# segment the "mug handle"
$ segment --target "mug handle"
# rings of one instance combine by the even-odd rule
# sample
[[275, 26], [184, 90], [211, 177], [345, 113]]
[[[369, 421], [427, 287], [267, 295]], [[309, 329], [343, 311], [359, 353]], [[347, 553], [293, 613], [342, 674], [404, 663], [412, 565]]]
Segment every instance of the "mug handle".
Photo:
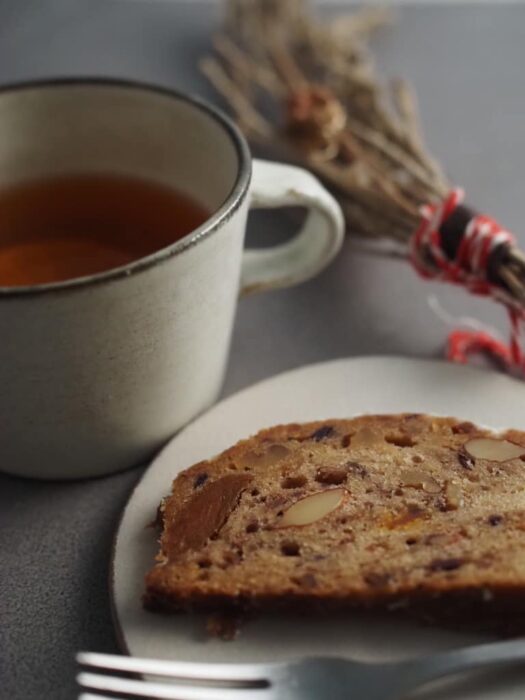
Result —
[[274, 247], [244, 251], [241, 278], [241, 295], [295, 285], [312, 277], [322, 270], [334, 257], [342, 245], [344, 234], [344, 220], [340, 206], [315, 177], [304, 169], [279, 163], [254, 159], [252, 176], [250, 208], [275, 208], [291, 206], [307, 207], [308, 212], [306, 220], [301, 230], [291, 241]]

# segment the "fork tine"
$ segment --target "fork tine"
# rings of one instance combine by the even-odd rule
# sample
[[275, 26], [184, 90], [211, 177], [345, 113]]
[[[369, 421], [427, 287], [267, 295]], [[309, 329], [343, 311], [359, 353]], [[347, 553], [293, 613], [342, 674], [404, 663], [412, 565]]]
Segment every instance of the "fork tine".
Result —
[[81, 652], [76, 656], [78, 664], [96, 669], [161, 676], [169, 678], [208, 682], [219, 681], [231, 683], [256, 684], [266, 683], [276, 674], [279, 664], [205, 664], [201, 663], [168, 661], [86, 652]]
[[167, 683], [137, 680], [111, 676], [106, 676], [82, 671], [77, 677], [77, 681], [83, 688], [143, 698], [152, 698], [156, 700], [269, 700], [276, 697], [269, 688], [263, 688], [207, 687], [202, 685], [198, 687], [171, 681]]

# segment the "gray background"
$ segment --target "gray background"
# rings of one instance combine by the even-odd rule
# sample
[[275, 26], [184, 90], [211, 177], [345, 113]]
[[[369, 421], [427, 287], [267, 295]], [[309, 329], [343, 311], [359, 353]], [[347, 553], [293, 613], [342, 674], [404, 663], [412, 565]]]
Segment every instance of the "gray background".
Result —
[[[115, 476], [76, 483], [42, 483], [0, 476], [0, 698], [71, 698], [75, 696], [73, 654], [78, 650], [116, 651], [108, 600], [107, 577], [111, 541], [122, 507], [143, 469], [138, 468]], [[454, 5], [402, 7], [397, 25], [381, 33], [374, 42], [381, 66], [391, 75], [403, 74], [414, 82], [419, 95], [428, 141], [456, 182], [466, 187], [470, 199], [523, 237], [525, 138], [524, 119], [525, 5]], [[224, 395], [278, 372], [307, 363], [357, 354], [395, 354], [434, 357], [441, 355], [447, 328], [428, 311], [427, 295], [436, 293], [444, 307], [455, 314], [471, 314], [505, 330], [504, 313], [490, 303], [470, 298], [459, 290], [421, 283], [405, 263], [364, 255], [347, 242], [337, 261], [315, 280], [294, 289], [249, 298], [240, 302]], [[98, 74], [146, 79], [213, 96], [194, 65], [208, 45], [209, 32], [219, 17], [216, 5], [132, 0], [101, 1], [11, 0], [0, 3], [0, 81], [59, 75]], [[274, 217], [252, 221], [251, 241], [278, 234], [284, 220]]]

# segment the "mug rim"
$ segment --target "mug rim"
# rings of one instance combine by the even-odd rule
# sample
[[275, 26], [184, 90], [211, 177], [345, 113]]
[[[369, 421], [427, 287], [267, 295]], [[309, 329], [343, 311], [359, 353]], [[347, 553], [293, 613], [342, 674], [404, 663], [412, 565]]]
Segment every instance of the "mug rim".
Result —
[[193, 247], [221, 228], [236, 212], [246, 197], [251, 179], [251, 155], [246, 140], [234, 122], [220, 109], [212, 105], [202, 98], [176, 89], [145, 81], [123, 78], [82, 76], [49, 78], [22, 81], [0, 85], [0, 97], [5, 93], [21, 91], [28, 89], [45, 89], [63, 86], [68, 87], [84, 86], [134, 89], [185, 102], [215, 120], [227, 135], [234, 147], [238, 160], [238, 168], [232, 188], [220, 206], [199, 226], [183, 237], [168, 246], [121, 266], [95, 273], [62, 281], [20, 286], [0, 286], [0, 298], [46, 294], [72, 290], [129, 277], [144, 271]]

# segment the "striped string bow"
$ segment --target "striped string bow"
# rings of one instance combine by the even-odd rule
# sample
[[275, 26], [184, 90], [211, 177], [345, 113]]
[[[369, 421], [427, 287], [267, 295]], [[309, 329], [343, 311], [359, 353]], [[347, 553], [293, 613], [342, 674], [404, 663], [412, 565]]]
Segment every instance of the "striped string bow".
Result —
[[464, 194], [460, 188], [451, 190], [447, 197], [439, 202], [422, 206], [420, 223], [410, 240], [410, 261], [421, 277], [456, 284], [464, 287], [474, 294], [491, 297], [506, 307], [510, 322], [510, 340], [508, 344], [500, 340], [488, 331], [455, 330], [448, 335], [447, 356], [452, 361], [466, 363], [471, 355], [485, 352], [500, 362], [510, 371], [525, 375], [525, 354], [522, 348], [521, 337], [525, 321], [525, 308], [495, 280], [490, 265], [496, 256], [515, 244], [515, 237], [490, 217], [476, 213], [462, 205]]

